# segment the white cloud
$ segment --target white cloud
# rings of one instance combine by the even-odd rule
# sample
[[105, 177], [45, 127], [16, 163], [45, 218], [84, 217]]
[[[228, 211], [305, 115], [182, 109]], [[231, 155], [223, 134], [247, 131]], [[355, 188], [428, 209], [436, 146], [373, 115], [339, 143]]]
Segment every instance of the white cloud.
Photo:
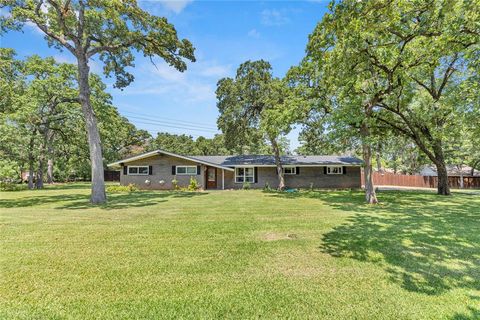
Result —
[[74, 57], [73, 56], [69, 56], [61, 54], [57, 54], [53, 56], [53, 57], [57, 63], [61, 63], [76, 64], [76, 61]]
[[207, 61], [205, 62], [201, 62], [197, 64], [192, 65], [192, 71], [193, 73], [197, 73], [201, 76], [209, 78], [213, 78], [215, 80], [228, 76], [230, 73], [231, 69], [230, 65], [221, 65], [211, 61]]
[[141, 6], [148, 11], [157, 15], [162, 15], [165, 13], [158, 10], [159, 8], [158, 4], [160, 4], [165, 10], [173, 12], [177, 14], [181, 12], [185, 9], [187, 5], [194, 1], [192, 0], [141, 0], [140, 3]]
[[211, 66], [213, 67], [208, 67], [201, 71], [201, 75], [208, 77], [223, 77], [227, 76], [230, 70], [230, 68], [229, 67], [219, 66]]
[[253, 29], [248, 32], [248, 36], [254, 38], [258, 38], [256, 39], [260, 38], [260, 33], [255, 29]]
[[284, 25], [290, 22], [290, 20], [287, 14], [286, 10], [266, 9], [261, 12], [261, 20], [262, 24], [269, 26], [277, 26]]
[[173, 1], [167, 0], [169, 1], [161, 1], [163, 6], [168, 9], [178, 14], [179, 13], [190, 3], [194, 0], [171, 0]]
[[164, 62], [157, 63], [156, 67], [148, 63], [144, 63], [138, 68], [139, 72], [136, 76], [136, 82], [119, 94], [128, 95], [149, 95], [156, 96], [160, 99], [167, 99], [173, 103], [196, 105], [202, 103], [209, 105], [215, 105], [216, 98], [215, 93], [217, 81], [221, 78], [229, 75], [231, 71], [230, 65], [223, 65], [219, 64], [214, 61], [199, 61], [189, 65], [187, 70], [182, 73], [178, 71]]

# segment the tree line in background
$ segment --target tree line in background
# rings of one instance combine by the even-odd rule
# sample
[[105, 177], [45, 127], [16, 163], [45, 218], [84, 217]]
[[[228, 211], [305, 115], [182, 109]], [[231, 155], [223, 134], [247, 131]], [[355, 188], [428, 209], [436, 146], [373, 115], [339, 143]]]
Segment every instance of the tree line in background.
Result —
[[138, 130], [117, 112], [100, 78], [89, 71], [88, 62], [95, 55], [103, 62], [105, 75], [116, 75], [116, 87], [123, 88], [134, 79], [124, 68], [133, 66], [133, 49], [149, 57], [160, 57], [180, 72], [186, 69], [185, 59], [194, 61], [194, 48], [187, 39], [179, 40], [173, 25], [140, 9], [134, 1], [119, 2], [112, 7], [107, 0], [94, 2], [49, 0], [13, 1], [0, 0], [0, 6], [10, 8], [9, 14], [0, 17], [0, 30], [19, 29], [27, 22], [35, 24], [45, 35], [50, 44], [71, 52], [77, 61], [76, 67], [33, 56], [23, 61], [16, 61], [11, 50], [2, 50], [1, 79], [2, 135], [2, 166], [7, 167], [9, 161], [25, 168], [41, 183], [45, 171], [48, 181], [55, 175], [83, 172], [91, 165], [92, 187], [92, 204], [105, 202], [103, 171], [105, 163], [132, 153], [159, 148], [182, 154], [274, 154], [280, 189], [285, 187], [280, 155], [289, 152], [286, 137], [295, 126], [301, 127], [300, 140], [303, 144], [295, 151], [304, 154], [349, 154], [363, 157], [366, 198], [367, 203], [377, 203], [372, 174], [374, 165], [408, 173], [416, 172], [423, 164], [434, 163], [438, 173], [438, 194], [449, 195], [447, 164], [468, 165], [478, 169], [480, 162], [480, 78], [480, 0], [368, 1], [345, 0], [331, 3], [329, 9], [309, 37], [305, 57], [298, 66], [293, 66], [283, 78], [275, 77], [270, 63], [264, 60], [243, 62], [234, 77], [221, 79], [217, 86], [218, 127], [223, 133], [211, 139], [163, 133], [152, 139], [146, 131]]
[[[0, 49], [0, 86], [2, 94], [0, 98], [0, 151], [2, 176], [15, 176], [19, 178], [22, 172], [27, 173], [29, 187], [43, 188], [43, 182], [62, 181], [81, 178], [90, 180], [91, 174], [88, 143], [85, 133], [85, 122], [80, 105], [77, 100], [78, 91], [76, 66], [70, 64], [58, 63], [52, 58], [43, 59], [37, 56], [31, 56], [24, 60], [17, 60], [12, 49]], [[91, 103], [94, 111], [98, 116], [99, 130], [102, 140], [104, 161], [112, 161], [129, 153], [129, 148], [137, 146], [150, 136], [146, 131], [137, 129], [125, 118], [121, 116], [111, 102], [111, 96], [105, 92], [106, 86], [97, 75], [91, 74], [89, 79], [91, 90]]]

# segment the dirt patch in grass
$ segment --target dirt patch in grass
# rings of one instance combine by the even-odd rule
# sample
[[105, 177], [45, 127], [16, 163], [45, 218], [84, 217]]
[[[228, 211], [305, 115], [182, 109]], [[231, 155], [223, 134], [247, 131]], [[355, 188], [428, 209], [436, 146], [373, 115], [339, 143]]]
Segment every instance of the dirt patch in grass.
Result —
[[269, 232], [262, 235], [261, 238], [264, 241], [270, 241], [289, 240], [294, 240], [298, 238], [299, 237], [295, 234], [291, 233], [281, 233]]

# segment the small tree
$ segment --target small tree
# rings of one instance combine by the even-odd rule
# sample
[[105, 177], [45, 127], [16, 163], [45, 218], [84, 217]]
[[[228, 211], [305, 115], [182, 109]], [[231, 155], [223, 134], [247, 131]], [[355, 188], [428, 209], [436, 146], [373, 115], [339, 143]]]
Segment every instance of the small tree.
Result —
[[95, 1], [43, 0], [0, 0], [0, 7], [5, 7], [9, 10], [8, 14], [0, 16], [0, 30], [4, 31], [9, 29], [20, 30], [26, 22], [32, 23], [43, 33], [49, 44], [59, 49], [65, 49], [73, 55], [77, 61], [79, 93], [78, 99], [81, 104], [87, 132], [90, 154], [92, 177], [92, 186], [91, 203], [98, 204], [106, 202], [105, 188], [103, 174], [103, 163], [102, 150], [96, 115], [93, 110], [90, 98], [91, 92], [89, 81], [90, 68], [89, 61], [96, 56], [104, 63], [104, 73], [108, 76], [112, 74], [116, 76], [116, 87], [123, 89], [135, 79], [125, 68], [135, 65], [133, 51], [139, 51], [151, 59], [157, 55], [179, 71], [183, 71], [187, 68], [184, 59], [194, 61], [194, 48], [188, 40], [179, 40], [175, 28], [165, 18], [153, 16], [139, 7], [135, 0], [99, 0]]
[[228, 149], [232, 149], [236, 146], [250, 145], [257, 141], [268, 141], [274, 154], [279, 184], [277, 188], [281, 189], [285, 188], [285, 184], [281, 159], [281, 152], [280, 139], [291, 130], [291, 125], [293, 121], [292, 115], [296, 113], [290, 111], [290, 106], [287, 102], [289, 98], [289, 88], [283, 80], [273, 77], [271, 73], [271, 67], [269, 63], [263, 60], [257, 61], [248, 61], [240, 65], [235, 78], [222, 78], [218, 83], [216, 92], [218, 101], [217, 105], [220, 113], [217, 123], [224, 134]]

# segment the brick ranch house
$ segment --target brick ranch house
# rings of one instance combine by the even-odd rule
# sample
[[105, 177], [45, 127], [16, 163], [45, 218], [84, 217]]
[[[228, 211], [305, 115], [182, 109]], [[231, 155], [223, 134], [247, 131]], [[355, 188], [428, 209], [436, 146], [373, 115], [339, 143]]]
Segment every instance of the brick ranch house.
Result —
[[[107, 166], [113, 168], [120, 169], [120, 185], [136, 184], [140, 189], [173, 189], [172, 180], [176, 179], [179, 186], [188, 186], [191, 177], [195, 178], [203, 189], [238, 189], [243, 187], [244, 182], [248, 182], [251, 188], [264, 188], [267, 184], [274, 189], [278, 186], [278, 180], [274, 158], [270, 155], [207, 156], [185, 156], [161, 150], [156, 150], [114, 162]], [[362, 162], [359, 158], [344, 156], [282, 156], [281, 159], [284, 172], [286, 186], [290, 188], [361, 188], [361, 170]]]

